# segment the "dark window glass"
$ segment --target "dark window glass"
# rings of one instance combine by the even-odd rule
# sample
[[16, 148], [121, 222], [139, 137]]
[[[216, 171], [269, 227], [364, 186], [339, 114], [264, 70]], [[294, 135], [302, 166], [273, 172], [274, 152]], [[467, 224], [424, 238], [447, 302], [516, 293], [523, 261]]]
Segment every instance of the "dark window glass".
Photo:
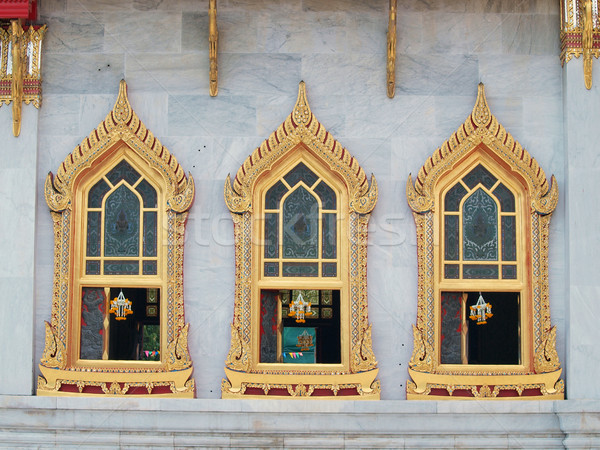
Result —
[[496, 196], [500, 203], [502, 212], [515, 212], [515, 199], [513, 193], [504, 185], [501, 182], [492, 193]]
[[139, 275], [139, 265], [138, 261], [114, 261], [108, 260], [104, 262], [104, 275]]
[[515, 223], [516, 221], [514, 216], [505, 216], [501, 218], [502, 232], [502, 259], [505, 261], [516, 261], [516, 227]]
[[444, 248], [445, 254], [445, 260], [454, 261], [459, 259], [459, 216], [451, 215], [445, 215], [445, 244]]
[[143, 267], [143, 275], [156, 275], [157, 273], [157, 262], [155, 261], [143, 261], [142, 265]]
[[337, 275], [337, 263], [322, 263], [322, 276], [325, 277], [336, 277]]
[[101, 242], [101, 213], [98, 211], [89, 211], [87, 217], [87, 231], [86, 252], [86, 256], [100, 256]]
[[291, 194], [286, 199], [283, 206], [283, 258], [318, 258], [318, 212], [319, 210], [317, 200], [307, 190], [300, 186]]
[[283, 276], [288, 277], [318, 277], [318, 263], [288, 263], [284, 262], [282, 266], [282, 271]]
[[157, 208], [157, 195], [156, 191], [146, 180], [142, 180], [136, 187], [136, 189], [141, 196], [143, 201], [144, 208]]
[[279, 263], [277, 262], [267, 262], [265, 263], [264, 264], [264, 268], [265, 276], [279, 276]]
[[303, 181], [309, 188], [319, 179], [304, 163], [300, 163], [297, 165], [284, 176], [285, 181], [292, 187], [296, 185], [298, 182]]
[[144, 233], [143, 238], [144, 239], [143, 246], [143, 256], [150, 257], [157, 256], [157, 213], [153, 211], [145, 212], [143, 214], [144, 221], [143, 226]]
[[444, 269], [444, 277], [447, 279], [458, 279], [459, 277], [459, 265], [455, 264], [445, 264]]
[[105, 309], [105, 299], [104, 288], [90, 287], [84, 287], [82, 290], [81, 319], [81, 335], [80, 358], [88, 360], [98, 360], [102, 359], [103, 351], [103, 340]]
[[284, 184], [280, 181], [279, 181], [269, 189], [266, 194], [265, 201], [265, 209], [279, 209], [279, 204], [282, 197], [287, 191], [287, 189]]
[[517, 266], [515, 265], [503, 265], [502, 268], [502, 278], [505, 279], [516, 279], [517, 277]]
[[103, 180], [99, 180], [90, 190], [88, 194], [88, 208], [100, 208], [102, 205], [102, 200], [104, 196], [110, 189], [107, 183]]
[[275, 213], [265, 213], [265, 243], [264, 254], [265, 258], [277, 258], [279, 254], [278, 229], [278, 224], [279, 214]]
[[441, 336], [441, 364], [462, 364], [461, 350], [462, 346], [461, 341], [462, 319], [462, 293], [450, 292], [443, 292], [441, 296], [441, 319], [442, 323]]
[[108, 198], [106, 202], [105, 212], [104, 251], [105, 256], [139, 256], [139, 245], [140, 205], [137, 196], [124, 185], [120, 185]]
[[460, 203], [462, 199], [467, 193], [464, 187], [458, 182], [453, 188], [448, 191], [445, 197], [445, 211], [458, 212], [459, 210]]
[[498, 265], [473, 265], [465, 264], [463, 267], [463, 279], [498, 279]]
[[486, 169], [480, 164], [476, 167], [463, 178], [463, 182], [471, 189], [475, 188], [476, 185], [480, 183], [488, 189], [490, 189], [496, 183], [497, 179]]
[[322, 180], [315, 188], [314, 190], [319, 196], [321, 200], [323, 210], [324, 209], [336, 209], [337, 204], [336, 200], [336, 196], [333, 190]]
[[112, 169], [107, 175], [107, 177], [114, 186], [121, 180], [125, 179], [124, 180], [131, 185], [134, 185], [135, 183], [140, 177], [139, 173], [134, 169], [124, 160], [123, 160]]
[[322, 227], [323, 225], [322, 238], [322, 258], [327, 259], [331, 259], [336, 258], [336, 213], [324, 213], [323, 216]]
[[498, 219], [497, 206], [493, 199], [482, 189], [477, 189], [465, 202], [463, 206], [463, 259], [472, 261], [481, 260], [493, 261], [498, 259], [498, 242], [497, 229]]
[[87, 261], [86, 264], [86, 274], [89, 275], [100, 275], [100, 261]]

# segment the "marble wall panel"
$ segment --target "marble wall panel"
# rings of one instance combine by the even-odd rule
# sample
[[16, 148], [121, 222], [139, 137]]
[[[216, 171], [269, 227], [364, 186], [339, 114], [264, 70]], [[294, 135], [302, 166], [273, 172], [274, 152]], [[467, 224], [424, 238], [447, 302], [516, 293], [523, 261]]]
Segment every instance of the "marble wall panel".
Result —
[[122, 54], [92, 54], [80, 53], [58, 54], [45, 54], [42, 59], [42, 69], [44, 80], [44, 94], [52, 94], [113, 93], [120, 80], [124, 77], [124, 60]]
[[559, 15], [533, 14], [508, 14], [502, 16], [502, 34], [501, 41], [503, 52], [510, 54], [531, 54], [535, 55], [550, 54], [554, 54], [560, 45], [558, 33], [555, 31], [560, 28]]
[[57, 10], [48, 10], [44, 9], [39, 21], [47, 24], [48, 28], [44, 38], [44, 53], [59, 53], [80, 52], [93, 53], [102, 52], [104, 40], [104, 23], [99, 20], [94, 15], [83, 13], [66, 16], [54, 16]]

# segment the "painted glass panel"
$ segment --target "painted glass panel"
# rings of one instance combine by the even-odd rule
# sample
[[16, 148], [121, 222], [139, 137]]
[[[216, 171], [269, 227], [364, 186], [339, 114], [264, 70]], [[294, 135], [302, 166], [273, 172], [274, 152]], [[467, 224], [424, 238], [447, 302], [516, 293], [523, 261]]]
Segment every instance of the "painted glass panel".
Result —
[[136, 189], [142, 198], [143, 202], [144, 208], [157, 208], [157, 195], [156, 191], [146, 180], [142, 180], [136, 187]]
[[303, 181], [307, 186], [311, 187], [319, 178], [302, 162], [297, 165], [284, 176], [285, 181], [292, 187], [296, 185], [298, 182]]
[[444, 227], [445, 233], [445, 240], [444, 244], [445, 260], [455, 261], [459, 260], [459, 216], [455, 215], [446, 215], [444, 219], [445, 219]]
[[448, 191], [445, 197], [445, 211], [458, 212], [461, 200], [468, 193], [461, 183], [457, 183], [453, 188]]
[[488, 170], [483, 167], [484, 166], [480, 164], [476, 167], [463, 178], [463, 182], [471, 189], [475, 188], [479, 183], [489, 189], [497, 182], [497, 178], [492, 175]]
[[320, 197], [323, 209], [336, 209], [337, 204], [335, 192], [323, 181], [322, 181], [314, 188], [314, 192]]
[[503, 265], [502, 268], [502, 278], [505, 279], [516, 279], [517, 277], [517, 266], [515, 265]]
[[264, 270], [265, 276], [279, 276], [279, 263], [277, 262], [267, 262], [265, 263], [264, 264]]
[[445, 264], [444, 269], [444, 277], [447, 279], [458, 279], [459, 277], [459, 265], [457, 264]]
[[501, 182], [492, 193], [496, 196], [500, 203], [502, 212], [515, 212], [515, 198], [512, 192], [504, 185]]
[[505, 216], [501, 218], [502, 232], [502, 259], [505, 261], [516, 261], [516, 218], [513, 216]]
[[153, 211], [148, 212], [144, 212], [143, 215], [144, 220], [143, 225], [143, 256], [150, 257], [157, 256], [157, 213]]
[[278, 230], [279, 220], [279, 214], [275, 213], [265, 213], [265, 233], [264, 254], [265, 258], [277, 258], [279, 255], [279, 245], [278, 238], [279, 234]]
[[441, 339], [441, 364], [462, 364], [461, 350], [462, 346], [461, 341], [462, 315], [462, 294], [454, 292], [443, 292], [441, 296], [441, 316], [442, 320]]
[[336, 277], [337, 275], [337, 263], [322, 263], [322, 276], [325, 277]]
[[87, 217], [87, 231], [86, 254], [89, 257], [100, 256], [101, 242], [101, 212], [97, 211], [89, 211]]
[[336, 258], [336, 231], [337, 226], [336, 215], [335, 213], [324, 213], [323, 215], [322, 228], [323, 226], [322, 235], [322, 258], [327, 259], [331, 259]]
[[465, 264], [463, 267], [463, 279], [498, 279], [498, 265], [473, 265]]
[[318, 258], [318, 204], [316, 198], [301, 186], [290, 195], [286, 199], [283, 206], [283, 258]]
[[123, 179], [131, 185], [135, 184], [136, 181], [140, 178], [140, 174], [134, 169], [124, 160], [123, 160], [112, 169], [107, 175], [107, 177], [113, 185], [116, 185], [119, 181]]
[[140, 209], [139, 201], [135, 194], [123, 184], [108, 197], [105, 207], [104, 256], [139, 256], [139, 243]]
[[280, 181], [279, 181], [269, 189], [266, 194], [265, 199], [265, 209], [279, 209], [279, 204], [282, 197], [287, 191], [287, 189], [284, 184]]
[[81, 320], [81, 334], [80, 359], [88, 359], [97, 360], [102, 359], [103, 351], [103, 332], [105, 312], [105, 297], [103, 288], [89, 287], [84, 287], [82, 291]]
[[288, 277], [318, 277], [318, 263], [284, 263], [282, 268], [283, 276]]
[[477, 189], [465, 202], [463, 206], [463, 215], [462, 219], [463, 227], [463, 259], [472, 261], [481, 260], [487, 260], [492, 261], [498, 259], [498, 236], [497, 223], [498, 219], [497, 206], [493, 199], [482, 189]]
[[108, 260], [104, 262], [104, 275], [139, 275], [139, 261], [114, 261]]
[[88, 194], [88, 208], [100, 208], [102, 205], [102, 200], [106, 194], [110, 189], [109, 185], [103, 180], [101, 179], [91, 188]]
[[142, 265], [143, 267], [143, 275], [156, 275], [157, 273], [157, 262], [153, 260], [151, 261], [143, 261]]
[[89, 275], [100, 275], [100, 261], [86, 261], [86, 274]]

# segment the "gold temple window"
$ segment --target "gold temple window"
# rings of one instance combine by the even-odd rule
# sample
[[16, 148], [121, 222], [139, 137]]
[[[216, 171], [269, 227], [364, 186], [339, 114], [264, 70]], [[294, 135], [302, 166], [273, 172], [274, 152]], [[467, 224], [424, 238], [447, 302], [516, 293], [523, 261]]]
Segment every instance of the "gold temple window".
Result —
[[414, 349], [409, 365], [408, 399], [487, 398], [521, 398], [560, 399], [564, 397], [564, 383], [560, 380], [561, 370], [556, 349], [556, 328], [551, 326], [548, 286], [548, 246], [550, 217], [558, 201], [557, 184], [553, 177], [550, 187], [540, 166], [498, 122], [490, 111], [485, 98], [484, 87], [480, 83], [475, 108], [463, 125], [425, 162], [414, 183], [410, 177], [407, 184], [407, 196], [417, 227], [418, 269], [419, 273], [417, 321], [414, 331]]
[[376, 377], [378, 370], [371, 346], [371, 331], [367, 314], [366, 275], [366, 244], [368, 219], [377, 199], [377, 185], [373, 177], [370, 187], [365, 174], [356, 161], [324, 128], [313, 115], [307, 103], [304, 83], [301, 83], [295, 108], [285, 121], [246, 161], [235, 177], [232, 188], [229, 176], [225, 185], [225, 199], [233, 217], [236, 248], [236, 293], [230, 350], [225, 369], [227, 377], [222, 384], [222, 398], [339, 398], [378, 399], [380, 388]]
[[38, 395], [101, 395], [193, 397], [192, 363], [187, 348], [188, 327], [183, 316], [183, 241], [185, 222], [194, 197], [194, 183], [191, 175], [187, 177], [176, 160], [145, 127], [131, 107], [127, 98], [126, 85], [122, 80], [116, 105], [105, 119], [62, 163], [55, 177], [48, 175], [45, 186], [45, 195], [54, 221], [55, 241], [55, 270], [51, 322], [46, 324], [46, 342], [40, 365], [41, 375], [38, 380]]

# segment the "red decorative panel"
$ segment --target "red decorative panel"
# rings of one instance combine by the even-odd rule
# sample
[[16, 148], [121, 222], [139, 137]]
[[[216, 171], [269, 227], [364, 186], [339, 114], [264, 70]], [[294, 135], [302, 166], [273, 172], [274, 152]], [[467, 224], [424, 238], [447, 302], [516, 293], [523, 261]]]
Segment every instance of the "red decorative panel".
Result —
[[37, 0], [0, 0], [0, 19], [19, 19], [37, 20]]

